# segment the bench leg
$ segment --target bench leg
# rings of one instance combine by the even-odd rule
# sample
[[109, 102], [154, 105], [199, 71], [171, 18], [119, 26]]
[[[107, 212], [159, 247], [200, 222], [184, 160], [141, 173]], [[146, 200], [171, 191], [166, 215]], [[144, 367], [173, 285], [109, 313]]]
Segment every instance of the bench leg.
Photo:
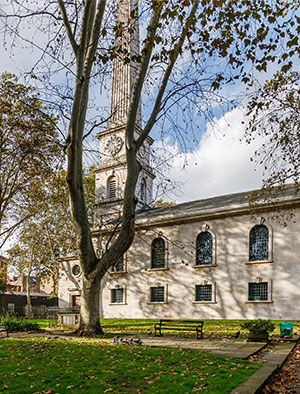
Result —
[[[159, 327], [155, 327], [155, 332], [154, 336], [157, 336], [161, 337], [161, 328]], [[157, 335], [157, 331], [159, 331], [158, 335]]]
[[[161, 337], [161, 331], [160, 327], [156, 328], [158, 327], [155, 327], [155, 331], [154, 336], [157, 337]], [[156, 331], [158, 331], [158, 334], [156, 334]]]

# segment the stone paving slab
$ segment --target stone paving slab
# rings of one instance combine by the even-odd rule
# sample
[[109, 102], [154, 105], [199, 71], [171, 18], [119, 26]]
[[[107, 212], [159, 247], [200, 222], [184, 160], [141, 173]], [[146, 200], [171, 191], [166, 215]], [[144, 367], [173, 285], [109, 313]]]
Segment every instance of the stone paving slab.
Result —
[[265, 353], [262, 358], [264, 363], [261, 368], [256, 371], [245, 381], [231, 391], [231, 394], [255, 394], [276, 370], [281, 367], [291, 351], [292, 351], [296, 343], [277, 343], [274, 348], [270, 351]]
[[211, 352], [212, 353], [217, 355], [221, 355], [225, 357], [245, 359], [252, 355], [257, 353], [264, 347], [266, 346], [266, 343], [256, 342], [245, 342], [241, 340], [229, 340], [225, 341], [221, 340], [209, 340], [205, 339], [201, 340], [195, 340], [179, 338], [163, 337], [152, 338], [142, 338], [144, 345], [151, 346], [174, 347], [188, 348]]

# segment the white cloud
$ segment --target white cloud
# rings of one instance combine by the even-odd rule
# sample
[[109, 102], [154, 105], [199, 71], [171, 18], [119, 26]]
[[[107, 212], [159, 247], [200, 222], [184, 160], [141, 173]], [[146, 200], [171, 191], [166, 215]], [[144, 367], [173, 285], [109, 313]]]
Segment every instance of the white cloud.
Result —
[[261, 144], [261, 140], [257, 139], [249, 146], [243, 138], [245, 129], [242, 123], [245, 119], [243, 112], [239, 109], [234, 109], [217, 121], [215, 126], [207, 125], [199, 144], [192, 153], [179, 154], [177, 146], [172, 146], [168, 141], [158, 142], [155, 144], [154, 149], [159, 149], [163, 145], [166, 150], [165, 156], [171, 154], [178, 153], [172, 160], [168, 176], [171, 181], [179, 182], [183, 182], [183, 192], [170, 198], [179, 202], [194, 200], [260, 188], [262, 183], [262, 168], [258, 167], [255, 163], [250, 161], [255, 151]]

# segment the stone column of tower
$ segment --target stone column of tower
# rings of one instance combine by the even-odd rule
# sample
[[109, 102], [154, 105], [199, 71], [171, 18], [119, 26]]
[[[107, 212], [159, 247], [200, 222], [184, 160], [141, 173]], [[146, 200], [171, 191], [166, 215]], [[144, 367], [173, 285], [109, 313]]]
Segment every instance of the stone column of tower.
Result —
[[[131, 58], [139, 53], [139, 33], [138, 20], [131, 17], [138, 14], [137, 4], [136, 0], [117, 0], [116, 24], [121, 28], [122, 34], [116, 37], [115, 45], [121, 49], [120, 54], [113, 61], [113, 67], [111, 91], [109, 121], [106, 130], [97, 134], [100, 144], [100, 160], [95, 169], [96, 179], [96, 193], [94, 227], [96, 228], [121, 216], [123, 203], [124, 191], [127, 175], [125, 141], [125, 129], [129, 107], [131, 93], [137, 70], [138, 65], [133, 59], [125, 63], [124, 58]], [[152, 203], [152, 186], [154, 177], [150, 165], [150, 146], [154, 141], [148, 137], [141, 148], [138, 156], [143, 168], [140, 174], [136, 189], [136, 194], [139, 200], [138, 208], [144, 207]], [[135, 134], [137, 138], [141, 130], [141, 107], [139, 103], [135, 128]], [[126, 54], [122, 55], [124, 50]]]
[[[129, 57], [131, 58], [139, 53], [139, 25], [137, 19], [133, 19], [130, 17], [134, 11], [138, 17], [138, 10], [136, 0], [119, 0], [117, 4], [117, 13], [116, 18], [117, 24], [122, 30], [122, 36], [116, 37], [115, 46], [119, 47], [121, 51], [128, 52], [122, 56], [122, 52], [114, 59], [112, 81], [110, 107], [110, 125], [124, 123], [125, 124], [129, 108], [130, 95], [136, 74], [137, 68], [137, 63], [131, 60], [130, 63], [124, 64], [124, 58]], [[141, 106], [139, 105], [136, 124], [141, 128]]]

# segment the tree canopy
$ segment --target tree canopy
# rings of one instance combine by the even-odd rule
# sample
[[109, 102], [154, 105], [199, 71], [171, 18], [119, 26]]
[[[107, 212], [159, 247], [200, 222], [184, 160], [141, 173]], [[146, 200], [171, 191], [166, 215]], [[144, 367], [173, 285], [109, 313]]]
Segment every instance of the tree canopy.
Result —
[[[14, 245], [8, 252], [10, 269], [14, 271], [17, 275], [33, 275], [40, 279], [51, 280], [53, 284], [53, 293], [57, 294], [59, 274], [59, 257], [77, 253], [76, 236], [71, 218], [67, 185], [65, 178], [66, 174], [66, 170], [62, 170], [47, 179], [41, 192], [35, 202], [36, 212], [31, 217], [20, 224], [18, 231], [18, 236]], [[90, 223], [92, 226], [94, 208], [95, 190], [95, 181], [93, 172], [93, 168], [84, 172], [84, 189]], [[28, 214], [24, 208], [23, 216], [28, 216]]]
[[41, 197], [44, 183], [53, 173], [55, 166], [61, 163], [62, 157], [62, 149], [56, 129], [56, 118], [35, 92], [34, 88], [25, 86], [17, 82], [17, 77], [8, 73], [3, 73], [0, 79], [0, 90], [1, 94], [0, 103], [0, 233], [3, 242], [18, 223], [26, 218], [21, 214], [26, 206], [26, 217], [30, 217], [36, 210], [35, 201]]

